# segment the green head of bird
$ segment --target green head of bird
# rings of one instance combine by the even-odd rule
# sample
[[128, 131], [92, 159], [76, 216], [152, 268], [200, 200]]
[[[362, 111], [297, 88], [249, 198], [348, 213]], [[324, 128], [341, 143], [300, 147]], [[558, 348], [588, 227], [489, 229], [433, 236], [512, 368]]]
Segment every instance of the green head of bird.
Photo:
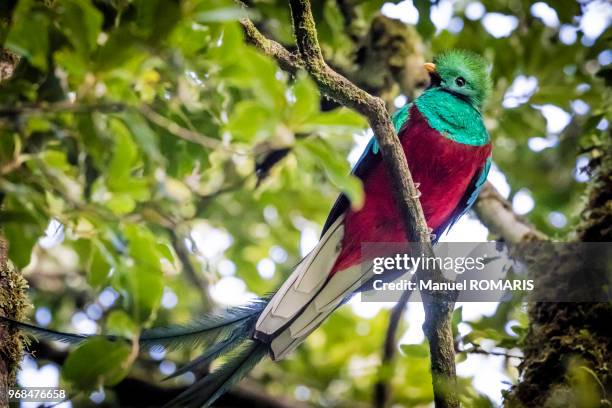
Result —
[[484, 104], [491, 90], [491, 81], [487, 61], [479, 55], [469, 51], [459, 50], [452, 50], [444, 53], [434, 58], [434, 63], [426, 63], [425, 68], [429, 72], [432, 87], [437, 87], [454, 95], [470, 103], [471, 105], [480, 110]]

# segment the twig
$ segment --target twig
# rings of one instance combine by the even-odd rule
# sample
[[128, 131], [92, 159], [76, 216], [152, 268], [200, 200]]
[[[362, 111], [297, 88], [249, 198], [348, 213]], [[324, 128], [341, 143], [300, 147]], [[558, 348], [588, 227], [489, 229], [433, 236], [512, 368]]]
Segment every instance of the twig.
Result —
[[[404, 152], [394, 130], [384, 103], [381, 99], [370, 95], [333, 70], [325, 63], [318, 42], [309, 0], [290, 0], [291, 12], [298, 51], [305, 69], [315, 81], [323, 93], [345, 106], [349, 107], [366, 116], [380, 146], [386, 167], [392, 181], [395, 195], [407, 238], [411, 242], [416, 243], [420, 253], [429, 256], [433, 256], [428, 227], [418, 198], [419, 194], [412, 179]], [[424, 295], [424, 303], [426, 319], [423, 327], [430, 344], [433, 382], [436, 407], [460, 407], [456, 393], [456, 379], [452, 333], [450, 320], [454, 304], [452, 292], [446, 300], [434, 299]], [[279, 50], [280, 44], [263, 41], [264, 38], [248, 20], [243, 20], [249, 41], [259, 47], [261, 51], [276, 58], [282, 64], [296, 66], [295, 61], [288, 51]], [[440, 271], [428, 271], [418, 270], [419, 279], [445, 280]]]
[[80, 113], [100, 112], [109, 113], [115, 113], [120, 112], [126, 109], [126, 105], [119, 103], [104, 103], [88, 104], [74, 103], [66, 101], [50, 103], [22, 104], [14, 107], [4, 107], [0, 108], [0, 118], [6, 117], [10, 118], [19, 116], [30, 115], [35, 115], [54, 114], [63, 112]]
[[66, 102], [58, 102], [56, 103], [26, 104], [14, 107], [4, 107], [0, 108], [0, 118], [15, 118], [20, 116], [39, 115], [46, 115], [67, 112], [78, 114], [83, 113], [99, 112], [106, 113], [116, 113], [128, 110], [135, 110], [152, 123], [166, 130], [170, 133], [180, 138], [200, 145], [209, 149], [220, 149], [239, 154], [245, 155], [249, 152], [234, 149], [226, 145], [222, 141], [202, 134], [183, 127], [171, 120], [159, 114], [150, 107], [146, 105], [135, 107], [121, 103], [108, 103], [86, 104]]
[[239, 151], [228, 146], [221, 141], [183, 127], [156, 112], [147, 105], [141, 105], [138, 111], [148, 120], [158, 126], [166, 130], [170, 133], [180, 138], [210, 149], [219, 149], [229, 151], [238, 154], [244, 155], [248, 154], [247, 152]]
[[462, 350], [459, 351], [462, 352], [473, 354], [491, 355], [498, 356], [502, 356], [508, 358], [512, 358], [523, 359], [523, 357], [521, 356], [513, 355], [506, 352], [496, 351], [489, 351], [482, 349], [479, 345], [473, 344], [473, 348]]
[[[391, 365], [396, 354], [397, 333], [401, 319], [404, 313], [408, 301], [411, 295], [411, 291], [404, 291], [404, 292], [398, 302], [392, 310], [390, 317], [384, 344], [383, 349], [383, 354], [381, 364], [382, 367], [387, 367]], [[390, 388], [388, 381], [388, 378], [379, 378], [374, 387], [374, 406], [377, 408], [384, 408], [389, 400]]]
[[231, 184], [221, 187], [217, 190], [208, 194], [200, 195], [196, 208], [196, 215], [199, 216], [206, 208], [209, 203], [220, 196], [228, 193], [237, 191], [244, 187], [247, 183], [250, 178], [250, 174], [249, 176], [239, 179], [235, 182]]
[[32, 158], [32, 155], [28, 154], [22, 154], [20, 155], [17, 151], [17, 156], [0, 166], [0, 176], [3, 176], [17, 169], [24, 163]]
[[183, 270], [190, 281], [197, 286], [201, 293], [200, 293], [203, 306], [205, 310], [210, 310], [214, 303], [210, 298], [208, 291], [208, 284], [200, 275], [192, 263], [191, 256], [184, 242], [175, 230], [170, 230], [171, 241], [175, 251], [183, 267]]

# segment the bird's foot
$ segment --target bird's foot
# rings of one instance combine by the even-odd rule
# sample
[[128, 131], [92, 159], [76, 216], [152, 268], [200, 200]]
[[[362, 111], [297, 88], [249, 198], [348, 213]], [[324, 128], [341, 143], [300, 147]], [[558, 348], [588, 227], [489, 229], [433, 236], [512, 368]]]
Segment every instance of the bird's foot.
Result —
[[428, 230], [430, 241], [434, 241], [437, 237], [437, 236], [434, 232], [433, 234], [434, 230], [432, 228], [428, 228]]

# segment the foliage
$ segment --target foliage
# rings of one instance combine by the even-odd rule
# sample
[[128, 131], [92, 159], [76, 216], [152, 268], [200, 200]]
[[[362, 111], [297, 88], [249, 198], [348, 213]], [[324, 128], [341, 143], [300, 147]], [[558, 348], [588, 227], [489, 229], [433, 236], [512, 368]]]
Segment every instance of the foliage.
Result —
[[[322, 223], [338, 191], [345, 191], [358, 206], [363, 192], [357, 180], [350, 175], [346, 158], [356, 133], [365, 131], [364, 119], [323, 99], [304, 72], [292, 77], [244, 42], [238, 19], [246, 13], [231, 0], [146, 1], [22, 0], [0, 6], [5, 21], [0, 36], [3, 45], [23, 57], [14, 78], [0, 85], [0, 188], [3, 198], [2, 228], [10, 243], [10, 259], [32, 279], [32, 302], [51, 311], [55, 328], [75, 329], [68, 324], [82, 310], [98, 323], [98, 331], [132, 336], [149, 327], [188, 321], [214, 306], [203, 289], [234, 273], [253, 294], [264, 295], [278, 286], [300, 259], [300, 237]], [[465, 3], [456, 3], [454, 12], [463, 25], [460, 33], [437, 29], [428, 15], [432, 5], [417, 1], [420, 17], [417, 27], [430, 57], [446, 48], [470, 48], [493, 62], [494, 93], [484, 115], [495, 142], [495, 163], [508, 179], [512, 196], [525, 187], [537, 204], [527, 217], [540, 229], [559, 237], [568, 232], [578, 211], [584, 185], [573, 177], [578, 154], [597, 154], [597, 140], [603, 136], [601, 120], [610, 114], [609, 96], [595, 60], [605, 49], [609, 31], [586, 47], [579, 32], [577, 42], [567, 45], [559, 41], [558, 28], [548, 26], [530, 13], [530, 1], [487, 1], [487, 11], [516, 16], [519, 26], [506, 38], [493, 38], [479, 21], [464, 17]], [[313, 404], [339, 406], [370, 403], [374, 381], [390, 373], [378, 368], [387, 319], [383, 312], [366, 322], [345, 307], [312, 336], [293, 358], [278, 365], [264, 364], [252, 374], [273, 394], [292, 394], [297, 386], [308, 386]], [[145, 358], [133, 362], [128, 345], [95, 338], [70, 353], [61, 376], [72, 389], [87, 391], [117, 383], [131, 371], [139, 374], [151, 365]], [[428, 357], [422, 344], [404, 346], [393, 372], [394, 402], [408, 407], [432, 401]], [[313, 2], [319, 35], [326, 57], [336, 67], [354, 66], [358, 46], [346, 31], [347, 18], [333, 0]], [[525, 324], [525, 316], [517, 304], [502, 304], [494, 315], [469, 324], [472, 330], [463, 345], [467, 348], [485, 339], [510, 350], [520, 344], [519, 336], [505, 332], [509, 319]], [[256, 0], [248, 11], [273, 39], [292, 44], [287, 2]], [[549, 135], [539, 105], [551, 103], [569, 112], [577, 99], [589, 104], [589, 113], [572, 112], [571, 121], [559, 135]], [[537, 90], [516, 107], [503, 107], [501, 101], [518, 74], [537, 78]], [[368, 0], [355, 5], [351, 24], [358, 33], [365, 32], [384, 1]], [[562, 24], [573, 24], [582, 11], [577, 3], [565, 1], [552, 4]], [[290, 147], [290, 151], [259, 181], [254, 169], [273, 153]], [[464, 402], [471, 406], [491, 406], [464, 378]], [[528, 140], [539, 137], [558, 141], [542, 151], [530, 150]], [[176, 350], [164, 357], [181, 363], [198, 350]], [[562, 214], [571, 221], [560, 229], [548, 220], [552, 210]], [[273, 274], [261, 274], [262, 262], [274, 265]], [[119, 295], [114, 304], [105, 302], [110, 293]], [[95, 356], [100, 356], [100, 365], [87, 364]], [[148, 374], [149, 380], [163, 377], [160, 373]]]

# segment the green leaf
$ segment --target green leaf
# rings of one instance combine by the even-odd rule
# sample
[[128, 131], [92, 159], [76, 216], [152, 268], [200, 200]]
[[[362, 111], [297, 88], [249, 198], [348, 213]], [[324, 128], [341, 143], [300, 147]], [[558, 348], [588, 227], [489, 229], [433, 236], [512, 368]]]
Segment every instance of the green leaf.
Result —
[[[113, 155], [107, 171], [107, 185], [109, 190], [116, 193], [123, 193], [127, 194], [135, 201], [143, 201], [148, 199], [150, 195], [148, 180], [133, 174], [136, 170], [143, 166], [140, 157], [140, 151], [134, 142], [128, 129], [121, 120], [113, 119], [110, 122], [110, 127], [114, 134], [115, 138], [115, 142], [113, 150]], [[131, 203], [126, 198], [119, 198], [111, 203], [111, 207], [119, 213], [123, 213], [129, 210]]]
[[457, 352], [455, 359], [455, 363], [458, 364], [467, 360], [467, 353], [465, 352], [459, 352], [458, 354]]
[[145, 323], [154, 317], [160, 303], [163, 292], [163, 277], [161, 269], [149, 268], [143, 265], [134, 265], [119, 269], [120, 283], [123, 290], [127, 291], [128, 297], [128, 306], [135, 321], [139, 323]]
[[417, 30], [423, 38], [428, 39], [434, 34], [435, 30], [435, 26], [430, 18], [431, 2], [427, 0], [421, 0], [415, 2], [415, 6], [419, 13], [419, 17], [418, 22], [416, 26]]
[[156, 44], [166, 39], [181, 16], [180, 6], [179, 2], [160, 0], [135, 0], [133, 3], [137, 11], [137, 20], [138, 34], [143, 37], [148, 38], [151, 43]]
[[201, 23], [218, 22], [237, 20], [240, 18], [245, 16], [245, 12], [243, 12], [239, 7], [231, 6], [229, 7], [217, 8], [199, 12], [194, 17], [195, 20]]
[[462, 322], [462, 306], [459, 307], [453, 311], [452, 319], [451, 323], [453, 332], [453, 336], [457, 336], [458, 334], [458, 324]]
[[87, 61], [76, 52], [65, 48], [54, 53], [54, 58], [56, 65], [62, 68], [67, 72], [70, 83], [79, 84], [84, 80], [87, 73], [88, 72]]
[[173, 263], [177, 260], [172, 249], [171, 245], [164, 243], [157, 243], [156, 248], [161, 257], [165, 259], [171, 263]]
[[68, 172], [72, 168], [68, 162], [65, 153], [60, 151], [54, 150], [47, 150], [41, 153], [41, 160], [48, 166], [56, 170], [64, 172]]
[[122, 380], [129, 372], [129, 363], [130, 347], [126, 342], [120, 341], [113, 342], [101, 337], [94, 337], [86, 341], [69, 354], [62, 368], [62, 378], [67, 381], [78, 390], [87, 391], [95, 390], [103, 386], [111, 386], [116, 384]]
[[106, 330], [108, 334], [124, 337], [128, 339], [131, 339], [136, 331], [137, 331], [137, 327], [128, 314], [121, 310], [113, 310], [106, 318]]
[[129, 193], [112, 193], [110, 198], [105, 202], [106, 207], [107, 207], [114, 213], [118, 215], [122, 215], [127, 214], [131, 212], [135, 209], [136, 205], [135, 201]]
[[399, 346], [401, 350], [407, 357], [418, 358], [429, 358], [429, 350], [427, 344], [404, 344]]
[[319, 95], [317, 88], [310, 78], [305, 74], [302, 73], [292, 87], [293, 95], [295, 98], [295, 102], [289, 107], [289, 114], [290, 126], [300, 124], [308, 119], [313, 115], [319, 111], [319, 106], [320, 102]]
[[28, 224], [12, 222], [1, 225], [3, 232], [9, 244], [9, 257], [14, 264], [18, 269], [22, 269], [30, 263], [33, 248], [44, 231], [35, 224]]
[[101, 287], [107, 280], [111, 270], [111, 264], [108, 260], [110, 256], [103, 244], [96, 242], [92, 242], [87, 268], [89, 283], [95, 288]]
[[159, 260], [160, 256], [158, 252], [158, 244], [155, 236], [147, 229], [140, 226], [131, 225], [127, 225], [124, 230], [125, 235], [127, 239], [129, 248], [129, 253], [132, 258], [140, 264], [153, 268], [159, 268], [160, 266]]
[[136, 142], [145, 154], [147, 156], [154, 162], [159, 162], [162, 160], [162, 156], [159, 150], [158, 145], [159, 143], [157, 135], [151, 129], [146, 121], [139, 115], [130, 112], [122, 115], [121, 118], [130, 131]]
[[320, 139], [311, 139], [305, 140], [298, 145], [302, 154], [308, 156], [312, 156], [310, 159], [314, 161], [318, 166], [322, 167], [332, 183], [341, 190], [347, 194], [353, 208], [360, 208], [363, 204], [363, 190], [361, 181], [350, 173], [350, 167], [345, 158], [337, 154], [334, 154], [334, 151], [324, 140]]
[[253, 100], [243, 100], [236, 105], [227, 125], [227, 129], [231, 132], [234, 139], [246, 142], [255, 140], [266, 139], [271, 136], [276, 124], [273, 111]]
[[102, 26], [103, 20], [102, 14], [87, 0], [62, 0], [59, 8], [59, 27], [76, 49], [83, 57], [87, 57], [93, 49], [97, 46], [96, 42]]
[[528, 328], [520, 325], [514, 325], [510, 327], [510, 330], [515, 334], [520, 337], [524, 337], [526, 334], [528, 330]]
[[110, 126], [115, 137], [115, 141], [112, 158], [108, 170], [108, 184], [111, 189], [117, 186], [123, 185], [129, 177], [135, 163], [138, 157], [137, 147], [131, 137], [127, 129], [123, 123], [117, 120], [110, 120]]
[[49, 44], [48, 33], [49, 20], [46, 14], [36, 9], [34, 0], [21, 0], [18, 4], [13, 15], [12, 27], [6, 40], [5, 46], [28, 59], [32, 65], [45, 72], [47, 68], [47, 57]]
[[365, 118], [353, 111], [345, 108], [340, 108], [332, 111], [319, 113], [308, 120], [308, 122], [299, 127], [299, 131], [306, 132], [332, 132], [345, 133], [362, 131], [368, 126]]
[[[228, 34], [234, 32], [238, 35], [240, 33], [237, 28], [232, 25], [226, 29], [221, 47], [214, 49], [213, 56], [220, 58], [232, 58], [223, 64], [225, 67], [220, 74], [238, 88], [246, 89], [250, 89], [255, 96], [252, 100], [257, 102], [273, 112], [281, 112], [286, 108], [287, 102], [285, 81], [277, 79], [278, 67], [274, 60], [250, 48], [243, 48], [239, 59], [234, 58], [237, 51], [225, 45], [230, 42], [224, 38]], [[223, 57], [218, 55], [223, 53]]]
[[165, 254], [159, 252], [158, 244], [154, 235], [147, 229], [133, 225], [127, 225], [124, 232], [128, 242], [128, 251], [132, 261], [125, 261], [119, 269], [119, 280], [121, 287], [128, 293], [129, 306], [136, 321], [143, 323], [150, 319], [155, 313], [160, 303], [163, 292], [163, 275], [160, 260]]

